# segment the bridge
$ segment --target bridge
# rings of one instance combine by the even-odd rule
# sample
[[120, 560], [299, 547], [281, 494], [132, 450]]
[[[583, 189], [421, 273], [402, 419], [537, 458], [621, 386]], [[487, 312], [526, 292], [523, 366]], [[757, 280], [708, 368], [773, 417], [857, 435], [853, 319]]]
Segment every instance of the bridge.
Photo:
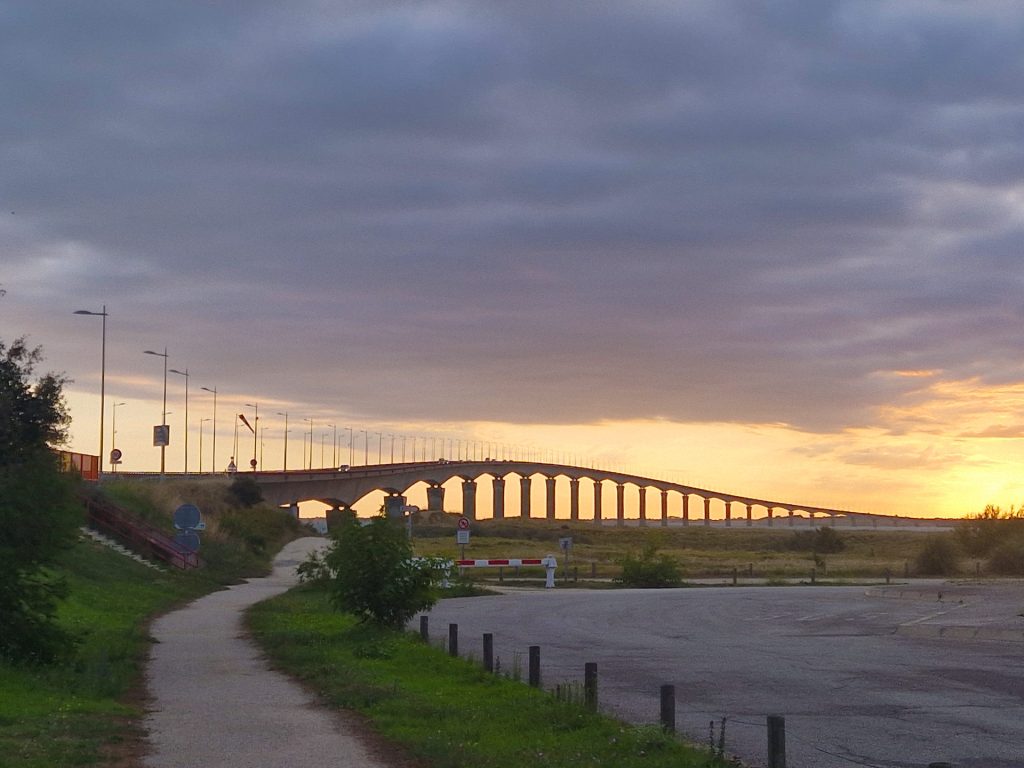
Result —
[[[790, 526], [801, 512], [812, 521], [820, 514], [834, 524], [841, 517], [854, 527], [861, 521], [876, 524], [883, 520], [892, 524], [903, 518], [751, 497], [620, 472], [568, 465], [510, 460], [442, 460], [436, 461], [368, 465], [341, 469], [266, 471], [239, 474], [255, 479], [269, 503], [296, 508], [299, 502], [316, 500], [336, 510], [348, 509], [371, 492], [384, 492], [387, 513], [400, 515], [407, 491], [420, 484], [426, 484], [427, 511], [444, 511], [445, 484], [454, 479], [461, 481], [462, 511], [470, 520], [478, 517], [477, 495], [478, 481], [487, 477], [494, 488], [491, 515], [495, 519], [512, 517], [556, 520], [557, 516], [560, 493], [556, 493], [560, 477], [568, 481], [568, 520], [592, 519], [598, 525], [608, 520], [624, 526], [627, 491], [637, 499], [640, 526], [652, 522], [669, 525], [670, 498], [675, 494], [682, 499], [676, 505], [683, 525], [702, 520], [704, 525], [711, 525], [711, 503], [716, 500], [724, 504], [724, 525], [731, 526], [735, 518], [753, 526], [755, 508], [763, 508], [765, 522], [771, 527], [778, 513], [787, 517]], [[508, 514], [505, 488], [509, 479], [520, 482], [520, 507], [517, 514]], [[543, 514], [533, 515], [533, 484], [540, 479], [544, 486]], [[584, 510], [581, 518], [580, 487], [583, 482], [593, 483], [592, 510]], [[604, 484], [614, 484], [615, 501], [614, 510], [604, 510]], [[648, 489], [660, 490], [660, 509], [648, 510]], [[691, 511], [691, 499], [698, 502]], [[735, 504], [739, 516], [733, 518]]]

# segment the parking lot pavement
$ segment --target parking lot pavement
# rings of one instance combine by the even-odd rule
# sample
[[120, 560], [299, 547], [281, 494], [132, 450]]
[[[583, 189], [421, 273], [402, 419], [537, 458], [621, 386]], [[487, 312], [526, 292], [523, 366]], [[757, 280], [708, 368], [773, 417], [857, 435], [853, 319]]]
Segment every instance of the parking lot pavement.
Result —
[[529, 645], [540, 645], [545, 685], [582, 680], [584, 662], [598, 662], [602, 708], [634, 723], [657, 721], [659, 687], [667, 682], [676, 685], [678, 727], [705, 744], [713, 721], [717, 740], [724, 717], [726, 749], [753, 766], [765, 765], [767, 714], [786, 716], [788, 764], [808, 768], [860, 765], [906, 768], [942, 761], [964, 768], [1024, 768], [1024, 676], [1018, 663], [1024, 648], [1024, 590], [1018, 585], [924, 583], [883, 587], [739, 587], [662, 590], [542, 590], [442, 601], [430, 614], [432, 634], [440, 642], [450, 623], [458, 623], [462, 651], [478, 655], [483, 632], [494, 633], [495, 653], [505, 671], [524, 665]]

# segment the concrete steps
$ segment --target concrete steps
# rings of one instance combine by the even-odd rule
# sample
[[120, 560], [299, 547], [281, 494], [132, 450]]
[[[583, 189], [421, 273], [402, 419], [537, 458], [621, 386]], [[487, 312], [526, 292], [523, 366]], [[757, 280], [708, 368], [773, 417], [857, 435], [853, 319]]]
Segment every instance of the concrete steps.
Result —
[[93, 529], [83, 525], [80, 529], [83, 538], [88, 538], [98, 543], [111, 549], [116, 552], [150, 568], [159, 572], [166, 573], [167, 569], [145, 558], [111, 538]]

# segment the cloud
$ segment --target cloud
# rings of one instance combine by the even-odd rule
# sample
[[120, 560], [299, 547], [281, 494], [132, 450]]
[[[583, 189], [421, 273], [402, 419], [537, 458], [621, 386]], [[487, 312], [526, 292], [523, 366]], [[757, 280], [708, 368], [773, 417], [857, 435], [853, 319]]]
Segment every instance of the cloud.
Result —
[[[931, 418], [929, 413], [885, 413], [920, 393], [920, 377], [878, 375], [879, 371], [940, 371], [934, 379], [994, 383], [1019, 380], [1022, 205], [1024, 102], [1020, 38], [1024, 10], [999, 3], [833, 3], [646, 3], [622, 8], [584, 3], [469, 6], [461, 3], [233, 4], [204, 5], [96, 3], [29, 6], [0, 13], [0, 64], [9, 75], [0, 93], [4, 208], [18, 211], [19, 237], [0, 246], [8, 316], [30, 322], [35, 333], [62, 338], [67, 326], [31, 304], [37, 298], [106, 301], [112, 308], [112, 353], [129, 376], [146, 370], [134, 351], [162, 340], [202, 375], [248, 388], [257, 377], [268, 398], [327, 403], [370, 417], [577, 423], [660, 417], [683, 421], [786, 423], [813, 432]], [[89, 254], [88, 269], [51, 269], [46, 252]]]

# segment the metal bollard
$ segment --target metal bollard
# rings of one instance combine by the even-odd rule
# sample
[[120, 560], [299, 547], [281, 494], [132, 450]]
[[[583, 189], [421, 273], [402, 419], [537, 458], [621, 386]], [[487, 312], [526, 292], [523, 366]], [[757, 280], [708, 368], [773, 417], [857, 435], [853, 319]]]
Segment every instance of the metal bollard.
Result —
[[420, 615], [420, 626], [419, 630], [421, 639], [425, 642], [429, 642], [428, 616], [424, 615]]
[[454, 657], [458, 656], [458, 624], [454, 623], [449, 623], [449, 634], [448, 645], [449, 655]]

